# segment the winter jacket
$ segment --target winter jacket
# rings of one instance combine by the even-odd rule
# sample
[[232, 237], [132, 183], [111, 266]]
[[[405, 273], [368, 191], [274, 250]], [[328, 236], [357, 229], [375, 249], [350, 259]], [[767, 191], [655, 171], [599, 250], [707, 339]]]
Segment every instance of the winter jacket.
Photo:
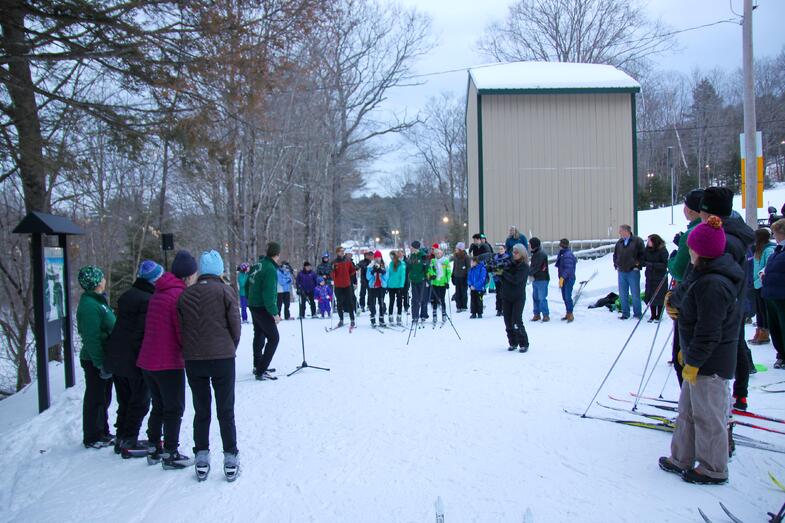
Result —
[[387, 271], [386, 267], [382, 264], [370, 263], [366, 270], [366, 277], [368, 284], [368, 288], [386, 288], [388, 279]]
[[264, 307], [271, 316], [278, 316], [277, 297], [278, 275], [278, 264], [271, 258], [263, 256], [252, 270], [249, 280], [248, 305], [251, 307]]
[[280, 266], [277, 270], [277, 275], [278, 289], [277, 289], [279, 293], [286, 293], [291, 292], [291, 288], [293, 280], [291, 271], [285, 266]]
[[404, 287], [406, 278], [406, 263], [402, 260], [401, 260], [396, 270], [392, 261], [387, 267], [387, 288], [394, 289], [400, 289]]
[[510, 264], [506, 266], [502, 273], [503, 288], [502, 299], [508, 301], [516, 301], [520, 299], [525, 300], [526, 290], [526, 282], [530, 271], [530, 267], [525, 261], [521, 260], [517, 262], [513, 259]]
[[336, 258], [334, 261], [331, 275], [336, 288], [347, 288], [351, 286], [352, 282], [352, 278], [356, 273], [356, 269], [353, 262], [343, 258]]
[[122, 294], [118, 300], [118, 306], [117, 321], [107, 344], [104, 360], [104, 369], [115, 375], [128, 378], [141, 378], [141, 373], [136, 364], [144, 336], [145, 328], [145, 322], [149, 301], [155, 290], [154, 285], [145, 279], [138, 278], [128, 290]]
[[314, 296], [317, 301], [322, 301], [327, 300], [325, 301], [331, 302], [333, 297], [333, 293], [332, 289], [329, 285], [325, 284], [326, 285], [318, 285], [314, 292]]
[[533, 277], [535, 281], [546, 281], [550, 279], [548, 268], [548, 256], [539, 248], [532, 251], [530, 263], [529, 276]]
[[487, 269], [483, 263], [478, 263], [478, 264], [470, 268], [468, 275], [468, 285], [472, 290], [484, 292], [486, 284], [487, 274]]
[[699, 369], [699, 374], [709, 376], [716, 374], [725, 379], [733, 379], [735, 374], [737, 349], [741, 322], [741, 286], [744, 279], [744, 272], [728, 253], [720, 257], [708, 261], [705, 270], [700, 271], [693, 269], [683, 283], [687, 290], [679, 306], [678, 329], [682, 354], [686, 363]]
[[[668, 287], [667, 280], [661, 285], [660, 284], [667, 274], [668, 256], [668, 252], [664, 246], [656, 250], [652, 248], [646, 247], [642, 259], [642, 266], [645, 267], [645, 301], [653, 306], [661, 306], [664, 302], [664, 297]], [[659, 291], [655, 294], [659, 287]]]
[[219, 276], [207, 274], [200, 276], [195, 284], [185, 290], [179, 298], [177, 309], [181, 328], [183, 348], [183, 356], [185, 360], [210, 360], [234, 358], [241, 333], [241, 321], [238, 306], [238, 297], [232, 288], [224, 283]]
[[504, 254], [496, 253], [493, 257], [493, 265], [494, 267], [492, 280], [494, 284], [498, 285], [502, 280], [501, 274], [502, 276], [503, 267], [510, 261], [511, 257], [510, 253], [505, 252]]
[[105, 347], [116, 322], [115, 314], [109, 306], [106, 297], [93, 291], [85, 291], [80, 298], [77, 310], [77, 329], [82, 341], [82, 348], [80, 352], [80, 360], [90, 360], [95, 367], [103, 368], [104, 362]]
[[641, 269], [641, 260], [645, 246], [642, 239], [633, 235], [628, 240], [626, 244], [624, 239], [619, 239], [615, 245], [613, 258], [614, 268], [620, 272], [628, 272]]
[[487, 243], [479, 242], [481, 243], [475, 244], [473, 243], [469, 248], [469, 254], [474, 257], [483, 256], [483, 261], [489, 257], [493, 254], [493, 249], [491, 245]]
[[690, 262], [689, 249], [687, 243], [687, 239], [690, 232], [701, 222], [700, 218], [690, 221], [686, 232], [682, 233], [680, 237], [676, 256], [672, 258], [668, 261], [668, 269], [670, 273], [677, 282], [681, 282], [686, 275], [685, 272]]
[[427, 272], [430, 266], [431, 256], [425, 248], [422, 248], [417, 251], [411, 253], [406, 262], [409, 272], [409, 278], [412, 284], [421, 282], [425, 280], [427, 276]]
[[452, 277], [452, 282], [455, 283], [461, 281], [466, 281], [470, 264], [469, 260], [465, 251], [460, 251], [453, 256]]
[[563, 248], [559, 251], [555, 265], [557, 269], [558, 277], [567, 280], [576, 278], [576, 266], [578, 261], [577, 258], [571, 249], [567, 248]]
[[773, 253], [769, 255], [764, 273], [762, 291], [762, 298], [772, 300], [781, 300], [785, 299], [785, 247], [782, 245], [777, 245]]
[[508, 253], [512, 253], [514, 245], [520, 243], [525, 247], [528, 252], [529, 248], [529, 244], [526, 236], [522, 233], [518, 232], [518, 238], [512, 237], [508, 237], [505, 242], [505, 248]]
[[725, 252], [730, 254], [739, 266], [743, 268], [747, 262], [746, 254], [748, 249], [754, 242], [754, 232], [744, 221], [741, 217], [734, 215], [722, 219], [723, 223], [723, 228], [726, 234], [726, 247]]
[[249, 274], [246, 272], [239, 272], [237, 277], [239, 294], [240, 297], [246, 297], [247, 295], [246, 288]]
[[775, 249], [776, 244], [770, 243], [764, 247], [759, 260], [753, 257], [753, 284], [755, 289], [761, 289], [763, 285], [763, 281], [760, 277], [760, 271], [765, 269], [768, 259]]
[[361, 277], [361, 284], [364, 286], [368, 286], [367, 270], [372, 261], [364, 257], [364, 258], [357, 263], [357, 268], [360, 273]]
[[431, 262], [431, 269], [434, 275], [432, 285], [440, 287], [447, 287], [451, 280], [451, 264], [448, 256], [441, 256], [443, 257], [438, 259], [434, 258]]
[[177, 303], [180, 296], [186, 287], [186, 283], [169, 272], [165, 272], [156, 282], [155, 291], [148, 304], [148, 309], [145, 324], [145, 333], [137, 362], [137, 366], [145, 370], [152, 371], [184, 369], [184, 362], [182, 352], [182, 340], [179, 319], [177, 313]]
[[309, 271], [301, 270], [298, 274], [296, 278], [296, 285], [298, 290], [308, 295], [314, 294], [313, 293], [318, 284], [317, 281], [317, 275], [313, 271]]
[[329, 260], [325, 261], [323, 257], [323, 260], [317, 267], [316, 271], [317, 275], [329, 280], [331, 280], [332, 264]]

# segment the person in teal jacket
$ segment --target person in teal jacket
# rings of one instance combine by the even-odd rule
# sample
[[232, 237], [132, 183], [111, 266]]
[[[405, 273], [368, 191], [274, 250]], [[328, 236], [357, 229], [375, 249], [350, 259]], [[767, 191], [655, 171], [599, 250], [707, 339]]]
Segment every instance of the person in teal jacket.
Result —
[[770, 255], [774, 252], [776, 245], [771, 242], [771, 235], [768, 229], [763, 228], [755, 230], [755, 248], [753, 258], [753, 282], [755, 302], [756, 320], [756, 329], [754, 337], [748, 341], [750, 344], [759, 345], [770, 343], [769, 325], [768, 321], [767, 306], [765, 301], [762, 296], [762, 291], [763, 281], [760, 274], [765, 268]]
[[106, 344], [113, 329], [116, 319], [115, 314], [109, 306], [104, 293], [106, 281], [100, 268], [93, 266], [85, 266], [80, 269], [77, 280], [84, 291], [80, 299], [77, 310], [77, 329], [82, 342], [80, 361], [85, 373], [85, 392], [83, 404], [83, 443], [86, 448], [102, 448], [114, 444], [114, 436], [109, 432], [108, 419], [108, 408], [111, 401], [112, 380], [110, 374], [104, 371], [104, 357]]
[[368, 306], [370, 313], [370, 319], [372, 327], [376, 327], [376, 314], [378, 305], [379, 317], [379, 325], [385, 326], [385, 307], [384, 298], [387, 286], [388, 276], [386, 267], [381, 253], [378, 249], [374, 254], [373, 260], [368, 266], [366, 273], [368, 284]]
[[248, 263], [241, 263], [238, 267], [238, 273], [237, 277], [240, 302], [242, 323], [248, 323], [247, 309], [248, 303], [246, 290], [250, 267]]
[[402, 311], [404, 296], [404, 289], [406, 281], [406, 263], [402, 260], [399, 252], [394, 250], [390, 252], [391, 261], [387, 268], [387, 290], [389, 297], [389, 323], [392, 324], [393, 320], [394, 307], [397, 307], [396, 325], [402, 325]]
[[277, 325], [281, 320], [277, 306], [278, 272], [278, 265], [281, 248], [277, 242], [269, 242], [266, 251], [266, 256], [261, 257], [249, 275], [248, 288], [248, 301], [254, 327], [253, 348], [254, 373], [257, 380], [273, 380], [278, 379], [272, 374], [274, 370], [269, 367], [278, 345], [280, 338]]

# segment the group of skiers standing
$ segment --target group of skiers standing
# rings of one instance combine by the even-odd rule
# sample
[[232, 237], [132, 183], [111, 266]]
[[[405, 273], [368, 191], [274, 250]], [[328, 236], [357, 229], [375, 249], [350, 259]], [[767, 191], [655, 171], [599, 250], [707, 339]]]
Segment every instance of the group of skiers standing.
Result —
[[[149, 464], [162, 464], [164, 469], [181, 469], [194, 464], [198, 480], [206, 479], [210, 466], [209, 432], [212, 398], [214, 394], [224, 453], [224, 473], [227, 481], [234, 481], [240, 472], [234, 412], [235, 356], [241, 329], [237, 292], [222, 280], [225, 265], [217, 251], [203, 252], [198, 263], [188, 251], [178, 251], [169, 271], [150, 259], [140, 264], [133, 286], [119, 297], [116, 315], [109, 305], [104, 292], [106, 281], [100, 267], [86, 266], [79, 271], [78, 280], [83, 291], [77, 310], [77, 328], [82, 341], [80, 360], [85, 373], [85, 393], [83, 407], [83, 443], [86, 448], [112, 447], [123, 458], [146, 457]], [[179, 433], [185, 405], [186, 378], [192, 393], [195, 460], [179, 452]], [[114, 385], [118, 403], [115, 435], [110, 433], [107, 415]], [[139, 440], [141, 425], [149, 410], [147, 440]]]

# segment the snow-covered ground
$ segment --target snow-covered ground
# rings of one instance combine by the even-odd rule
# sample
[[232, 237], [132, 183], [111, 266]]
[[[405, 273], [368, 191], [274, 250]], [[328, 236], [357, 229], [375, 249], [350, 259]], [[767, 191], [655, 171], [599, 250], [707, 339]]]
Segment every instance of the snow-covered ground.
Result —
[[[453, 318], [461, 339], [449, 327], [421, 330], [407, 347], [405, 332], [372, 332], [364, 315], [355, 333], [323, 331], [329, 320], [305, 320], [304, 331], [308, 363], [332, 368], [330, 372], [307, 369], [289, 378], [282, 376], [302, 361], [298, 321], [281, 324], [282, 340], [274, 361], [280, 380], [260, 383], [251, 379], [251, 326], [244, 326], [237, 362], [236, 415], [243, 476], [231, 485], [220, 474], [220, 439], [216, 420], [211, 429], [214, 471], [206, 483], [196, 483], [192, 470], [165, 471], [139, 460], [122, 460], [109, 450], [85, 450], [81, 445], [81, 384], [63, 393], [60, 385], [49, 410], [37, 416], [35, 385], [0, 403], [0, 521], [328, 521], [434, 521], [434, 501], [441, 496], [447, 522], [521, 522], [528, 508], [535, 522], [580, 521], [699, 521], [698, 506], [717, 521], [727, 521], [716, 502], [721, 500], [745, 521], [762, 521], [785, 500], [766, 477], [769, 471], [785, 478], [785, 455], [740, 447], [730, 464], [730, 483], [721, 487], [692, 486], [658, 468], [657, 457], [669, 454], [669, 434], [566, 415], [564, 409], [583, 411], [634, 326], [603, 309], [587, 310], [588, 304], [615, 288], [616, 278], [609, 257], [578, 264], [579, 280], [599, 270], [580, 302], [572, 325], [557, 320], [565, 313], [554, 277], [550, 290], [551, 323], [531, 323], [531, 299], [524, 310], [532, 348], [525, 354], [507, 352], [502, 319], [493, 316], [493, 296], [486, 298], [486, 318], [471, 321], [466, 312]], [[637, 388], [657, 325], [643, 322], [598, 399], [613, 405], [607, 394], [622, 396]], [[762, 392], [759, 386], [785, 379], [785, 372], [774, 369], [751, 376], [750, 409], [785, 418], [781, 395]], [[670, 208], [640, 213], [640, 235], [657, 232], [668, 240], [685, 225], [680, 206], [670, 227]], [[181, 450], [191, 454], [193, 412], [189, 398], [181, 433]], [[670, 370], [664, 357], [657, 364], [647, 393], [658, 394]], [[785, 446], [785, 436], [739, 427], [737, 432]], [[752, 347], [755, 361], [771, 367], [776, 357], [772, 346]], [[767, 191], [767, 201], [778, 207], [785, 199], [785, 190]], [[654, 352], [656, 357], [668, 334], [670, 323], [662, 322]], [[669, 379], [663, 396], [676, 399], [678, 389], [675, 379]], [[626, 416], [594, 405], [589, 414]], [[62, 368], [53, 366], [52, 374], [60, 379]]]

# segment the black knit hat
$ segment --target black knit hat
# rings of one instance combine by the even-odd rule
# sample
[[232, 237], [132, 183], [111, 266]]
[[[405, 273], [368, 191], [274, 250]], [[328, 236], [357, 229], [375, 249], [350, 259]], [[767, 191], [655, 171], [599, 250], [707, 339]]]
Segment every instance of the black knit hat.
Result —
[[194, 257], [186, 250], [182, 250], [177, 252], [171, 266], [171, 272], [178, 278], [186, 278], [196, 273], [198, 269], [197, 263]]
[[700, 212], [701, 208], [700, 206], [704, 193], [704, 189], [694, 189], [685, 195], [684, 203], [689, 209], [695, 212]]
[[281, 250], [280, 244], [272, 241], [267, 244], [266, 255], [268, 258], [272, 258], [280, 254]]
[[721, 217], [727, 217], [732, 213], [733, 193], [729, 188], [723, 187], [708, 187], [704, 192], [700, 206], [700, 211]]
[[540, 248], [541, 244], [541, 243], [540, 239], [536, 237], [532, 237], [529, 241], [529, 244], [532, 249], [536, 249]]
[[417, 240], [415, 240], [411, 242], [411, 247], [414, 249], [418, 249], [421, 247], [421, 243]]

